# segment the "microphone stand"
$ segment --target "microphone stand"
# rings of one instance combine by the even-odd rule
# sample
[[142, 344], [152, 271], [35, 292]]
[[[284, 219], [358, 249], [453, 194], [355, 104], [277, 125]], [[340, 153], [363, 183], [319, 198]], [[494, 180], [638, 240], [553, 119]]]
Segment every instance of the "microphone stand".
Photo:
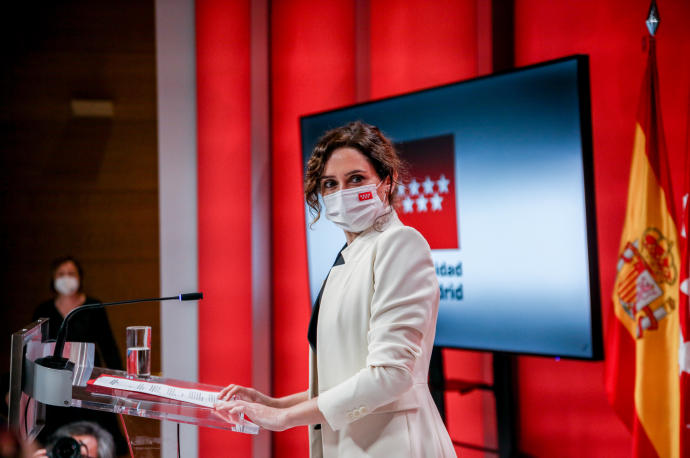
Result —
[[27, 387], [29, 394], [41, 403], [62, 406], [71, 404], [71, 387], [74, 365], [69, 359], [62, 356], [67, 335], [69, 321], [79, 312], [111, 306], [145, 302], [163, 301], [167, 300], [194, 301], [203, 299], [203, 293], [199, 292], [193, 293], [183, 293], [177, 296], [128, 300], [114, 302], [85, 304], [74, 309], [67, 314], [60, 327], [57, 336], [53, 355], [43, 357], [35, 360], [30, 372], [33, 376], [33, 384]]

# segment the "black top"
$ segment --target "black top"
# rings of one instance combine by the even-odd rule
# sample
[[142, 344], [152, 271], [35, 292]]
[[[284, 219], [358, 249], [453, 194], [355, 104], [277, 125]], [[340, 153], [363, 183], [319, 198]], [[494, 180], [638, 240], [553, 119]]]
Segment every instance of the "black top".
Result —
[[[314, 304], [309, 324], [307, 338], [314, 352], [316, 352], [317, 337], [317, 330], [318, 318], [320, 307], [321, 298], [327, 281], [330, 274], [330, 269], [329, 273], [323, 283]], [[348, 246], [345, 244], [338, 254], [332, 267], [344, 264], [345, 262], [341, 252]]]
[[[123, 367], [118, 348], [113, 335], [107, 315], [104, 309], [92, 309], [79, 312], [70, 320], [65, 341], [86, 342], [95, 343], [94, 366], [122, 370]], [[61, 407], [46, 405], [46, 424], [36, 439], [44, 446], [52, 433], [58, 428], [66, 424], [81, 420], [96, 422], [112, 434], [115, 442], [117, 455], [123, 455], [128, 453], [128, 446], [117, 421], [117, 415], [110, 413], [70, 407]], [[54, 300], [42, 302], [35, 311], [32, 319], [49, 318], [48, 335], [49, 339], [56, 339], [58, 331], [63, 321], [63, 317], [56, 308]], [[87, 296], [85, 304], [101, 302], [96, 299]]]
[[[106, 367], [112, 369], [122, 370], [123, 366], [120, 356], [109, 322], [106, 311], [102, 309], [93, 309], [80, 312], [70, 319], [65, 341], [86, 342], [95, 343], [95, 356], [94, 365], [98, 367]], [[33, 319], [44, 318], [49, 318], [48, 334], [50, 339], [56, 339], [58, 331], [64, 319], [55, 306], [54, 300], [49, 300], [40, 304], [34, 312]], [[97, 299], [87, 297], [84, 304], [99, 303]]]

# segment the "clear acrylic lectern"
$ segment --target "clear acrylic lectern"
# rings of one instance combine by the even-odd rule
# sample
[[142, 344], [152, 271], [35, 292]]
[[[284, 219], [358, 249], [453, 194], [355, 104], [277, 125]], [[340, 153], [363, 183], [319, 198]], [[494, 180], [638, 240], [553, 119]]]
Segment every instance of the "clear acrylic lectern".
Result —
[[[215, 411], [208, 403], [209, 396], [220, 391], [222, 387], [154, 376], [138, 379], [129, 376], [123, 371], [94, 367], [94, 343], [66, 342], [62, 357], [69, 358], [74, 365], [71, 387], [71, 398], [63, 400], [60, 405], [173, 422], [223, 429], [246, 434], [258, 434], [259, 426], [242, 419], [232, 419]], [[48, 319], [35, 322], [13, 334], [11, 347], [10, 401], [9, 412], [10, 426], [18, 436], [32, 442], [41, 430], [45, 421], [45, 405], [37, 400], [59, 383], [53, 383], [50, 379], [34, 361], [39, 358], [53, 354], [54, 342], [47, 341]], [[128, 430], [127, 422], [121, 421], [128, 439], [136, 437], [138, 432]], [[169, 398], [165, 396], [192, 400], [188, 402]], [[207, 405], [193, 404], [201, 397], [205, 399], [198, 401]], [[142, 392], [129, 391], [136, 388]]]

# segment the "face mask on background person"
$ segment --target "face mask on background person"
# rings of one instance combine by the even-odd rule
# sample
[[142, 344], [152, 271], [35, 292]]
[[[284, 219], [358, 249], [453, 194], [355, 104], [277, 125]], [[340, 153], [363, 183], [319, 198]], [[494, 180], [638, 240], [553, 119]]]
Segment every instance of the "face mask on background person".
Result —
[[63, 295], [69, 295], [74, 294], [78, 290], [79, 286], [79, 279], [73, 276], [69, 275], [62, 275], [54, 280], [54, 287], [56, 291]]
[[326, 208], [326, 217], [340, 228], [348, 232], [357, 233], [362, 231], [373, 225], [376, 219], [386, 211], [386, 207], [379, 197], [377, 191], [382, 182], [377, 185], [373, 184], [361, 186], [354, 188], [342, 190], [322, 197]]

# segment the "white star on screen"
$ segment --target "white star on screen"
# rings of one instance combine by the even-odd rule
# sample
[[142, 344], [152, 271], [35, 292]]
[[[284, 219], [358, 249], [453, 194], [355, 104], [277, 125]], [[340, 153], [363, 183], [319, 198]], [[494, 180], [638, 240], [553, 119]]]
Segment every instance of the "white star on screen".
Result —
[[441, 202], [442, 204], [443, 198], [437, 194], [435, 194], [430, 199], [431, 203], [431, 207], [432, 211], [441, 211], [442, 209]]
[[418, 194], [420, 185], [416, 180], [416, 178], [413, 178], [411, 182], [409, 184], [410, 195], [414, 196]]
[[429, 194], [433, 193], [434, 182], [427, 176], [424, 182], [423, 183], [424, 192], [425, 194]]
[[420, 197], [416, 199], [417, 209], [420, 212], [425, 212], [427, 211], [427, 207], [428, 199], [427, 199], [422, 195], [420, 195]]
[[446, 193], [450, 192], [448, 186], [450, 182], [449, 180], [445, 178], [444, 174], [441, 174], [439, 180], [436, 181], [440, 193]]
[[413, 207], [414, 201], [408, 196], [402, 201], [403, 207], [403, 212], [405, 213], [409, 213], [413, 212]]
[[[442, 205], [444, 198], [439, 194], [450, 193], [449, 188], [450, 180], [446, 178], [444, 174], [441, 174], [438, 180], [433, 180], [427, 175], [422, 183], [418, 182], [416, 177], [411, 180], [407, 185], [400, 184], [397, 191], [398, 196], [402, 198], [403, 213], [408, 213], [427, 212], [431, 203], [431, 211], [443, 211]], [[436, 185], [438, 191], [433, 191]]]

